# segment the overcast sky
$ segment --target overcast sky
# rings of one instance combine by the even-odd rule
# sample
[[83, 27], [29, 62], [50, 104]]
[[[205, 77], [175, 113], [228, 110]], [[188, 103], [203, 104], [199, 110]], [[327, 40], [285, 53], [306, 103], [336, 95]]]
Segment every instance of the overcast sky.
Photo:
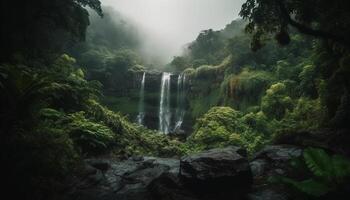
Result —
[[222, 29], [227, 24], [238, 17], [238, 14], [242, 4], [246, 0], [102, 0], [103, 5], [112, 7], [123, 15], [134, 21], [141, 28], [145, 31], [145, 40], [147, 40], [146, 51], [152, 51], [170, 60], [172, 56], [179, 54], [183, 45], [194, 40], [201, 30], [203, 30], [211, 28], [215, 30]]

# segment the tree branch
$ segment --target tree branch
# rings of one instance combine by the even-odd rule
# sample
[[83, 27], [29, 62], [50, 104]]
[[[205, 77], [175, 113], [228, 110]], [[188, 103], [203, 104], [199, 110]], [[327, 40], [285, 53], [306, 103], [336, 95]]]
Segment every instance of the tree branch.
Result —
[[344, 38], [340, 36], [327, 32], [320, 30], [313, 29], [310, 27], [304, 25], [292, 19], [292, 18], [289, 14], [288, 10], [286, 8], [283, 3], [285, 1], [281, 0], [276, 0], [276, 1], [280, 8], [282, 16], [287, 22], [289, 24], [297, 29], [302, 33], [325, 39], [329, 39], [344, 45], [348, 47], [350, 47], [350, 42]]

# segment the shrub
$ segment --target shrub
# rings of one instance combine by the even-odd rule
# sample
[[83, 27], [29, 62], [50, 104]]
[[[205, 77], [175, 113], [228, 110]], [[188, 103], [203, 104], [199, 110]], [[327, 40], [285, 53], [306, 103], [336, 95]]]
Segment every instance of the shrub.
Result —
[[114, 132], [116, 140], [113, 146], [113, 151], [119, 156], [143, 155], [162, 156], [178, 156], [183, 155], [187, 153], [187, 149], [183, 144], [176, 140], [171, 139], [166, 135], [145, 128], [136, 124], [134, 124], [127, 120], [127, 118], [118, 113], [111, 111], [94, 100], [89, 100], [89, 110], [87, 111], [87, 115], [99, 121], [106, 126], [108, 126]]
[[314, 65], [305, 65], [299, 75], [300, 83], [300, 85], [299, 85], [302, 95], [307, 97], [316, 98], [318, 95], [316, 79], [318, 75], [318, 71], [317, 73], [316, 68]]
[[67, 130], [70, 136], [74, 142], [81, 150], [84, 153], [96, 154], [106, 150], [110, 147], [115, 140], [115, 135], [110, 128], [102, 124], [94, 122], [85, 118], [84, 112], [79, 112], [68, 115], [68, 120], [70, 121], [67, 125]]
[[201, 79], [214, 79], [216, 76], [217, 66], [203, 65], [199, 67], [196, 70], [196, 78]]
[[79, 163], [79, 157], [75, 150], [73, 141], [71, 139], [62, 127], [57, 126], [53, 121], [45, 121], [34, 127], [30, 130], [17, 130], [15, 135], [12, 137], [11, 144], [2, 145], [3, 149], [3, 155], [7, 160], [2, 164], [6, 171], [4, 177], [6, 181], [6, 185], [11, 189], [16, 188], [16, 192], [21, 195], [35, 199], [40, 199], [44, 196], [47, 198], [57, 195], [59, 190], [62, 189], [63, 178], [69, 174], [74, 172]]
[[266, 94], [262, 99], [261, 108], [264, 113], [269, 117], [274, 118], [278, 120], [281, 120], [284, 116], [287, 110], [291, 110], [293, 107], [293, 103], [292, 99], [288, 96], [287, 96], [285, 84], [281, 83], [277, 83], [272, 85], [271, 86], [266, 92]]
[[224, 147], [230, 145], [236, 145], [241, 146], [245, 148], [251, 153], [257, 150], [261, 145], [265, 143], [265, 139], [264, 134], [260, 133], [248, 125], [248, 117], [244, 118], [240, 112], [233, 109], [229, 107], [213, 107], [202, 117], [198, 119], [194, 127], [194, 131], [187, 141], [188, 145], [195, 150], [201, 150], [219, 147]]
[[102, 123], [94, 121], [91, 119], [87, 119], [86, 115], [83, 111], [70, 114], [66, 114], [53, 109], [48, 108], [40, 110], [40, 116], [42, 120], [55, 122], [56, 126], [62, 129], [71, 138], [75, 145], [77, 151], [83, 154], [96, 154], [101, 153], [105, 151], [110, 148], [115, 140], [115, 135], [111, 129]]
[[307, 98], [302, 98], [298, 99], [295, 106], [293, 110], [287, 112], [285, 116], [282, 121], [282, 124], [287, 128], [292, 128], [296, 130], [313, 130], [319, 128], [322, 124], [325, 113], [325, 109], [322, 107], [319, 99], [311, 100]]
[[273, 131], [273, 126], [272, 128], [271, 122], [263, 112], [260, 111], [256, 113], [252, 112], [251, 112], [243, 116], [242, 121], [257, 132], [261, 133], [265, 135], [271, 135]]

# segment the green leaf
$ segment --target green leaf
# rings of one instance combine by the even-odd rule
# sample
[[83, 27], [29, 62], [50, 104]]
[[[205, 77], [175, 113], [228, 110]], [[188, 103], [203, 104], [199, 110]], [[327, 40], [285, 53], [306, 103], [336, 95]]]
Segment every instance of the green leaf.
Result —
[[304, 151], [304, 157], [306, 164], [312, 173], [316, 176], [329, 179], [333, 176], [333, 172], [332, 159], [323, 149], [311, 148], [309, 148]]

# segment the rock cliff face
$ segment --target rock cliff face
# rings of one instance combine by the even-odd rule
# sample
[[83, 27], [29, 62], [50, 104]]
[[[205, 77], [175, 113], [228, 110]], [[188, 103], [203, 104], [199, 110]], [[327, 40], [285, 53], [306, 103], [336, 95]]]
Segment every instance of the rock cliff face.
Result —
[[160, 73], [148, 73], [146, 74], [145, 87], [145, 126], [151, 129], [158, 129], [159, 127], [159, 118], [158, 120], [160, 101], [160, 96], [161, 84], [162, 74]]
[[249, 162], [243, 149], [233, 146], [222, 149], [214, 149], [179, 159], [171, 158], [139, 157], [132, 157], [124, 161], [120, 161], [104, 159], [92, 159], [86, 160], [86, 165], [80, 178], [73, 178], [70, 181], [69, 191], [65, 197], [66, 200], [113, 200], [117, 199], [126, 200], [221, 200], [232, 199], [241, 200], [245, 199], [252, 200], [276, 200], [293, 199], [293, 194], [289, 189], [279, 185], [271, 185], [266, 179], [275, 174], [290, 174], [294, 172], [288, 168], [288, 161], [294, 156], [300, 156], [303, 150], [294, 146], [278, 145], [276, 146], [268, 146], [260, 152], [255, 155], [253, 159]]

